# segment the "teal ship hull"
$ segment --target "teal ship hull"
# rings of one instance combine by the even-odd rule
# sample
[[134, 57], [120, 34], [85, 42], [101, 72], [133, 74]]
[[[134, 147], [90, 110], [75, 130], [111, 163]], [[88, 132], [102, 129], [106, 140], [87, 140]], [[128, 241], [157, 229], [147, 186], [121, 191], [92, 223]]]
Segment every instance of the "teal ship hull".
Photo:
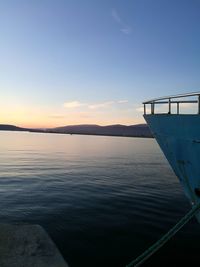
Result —
[[[198, 114], [144, 114], [144, 117], [159, 145], [171, 166], [173, 170], [183, 186], [185, 193], [192, 205], [200, 203], [200, 115]], [[198, 212], [196, 216], [200, 223], [200, 212]]]

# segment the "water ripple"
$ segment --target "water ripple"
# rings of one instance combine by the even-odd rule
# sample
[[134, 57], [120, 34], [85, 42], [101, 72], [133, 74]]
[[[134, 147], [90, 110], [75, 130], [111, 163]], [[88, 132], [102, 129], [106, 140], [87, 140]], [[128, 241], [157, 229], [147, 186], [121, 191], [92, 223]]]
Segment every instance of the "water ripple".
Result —
[[[82, 266], [94, 266], [94, 261], [96, 266], [124, 266], [164, 233], [175, 223], [179, 220], [190, 207], [184, 195], [181, 187], [157, 145], [153, 139], [123, 138], [85, 136], [73, 136], [48, 134], [39, 135], [32, 133], [8, 133], [0, 133], [0, 218], [2, 222], [22, 222], [39, 223], [47, 230], [69, 263], [71, 267]], [[196, 221], [192, 220], [188, 226], [184, 228], [177, 238], [176, 245], [177, 256], [173, 254], [173, 261], [177, 266], [190, 257], [195, 261], [198, 257], [194, 252], [199, 236]], [[157, 258], [153, 257], [148, 266], [163, 266], [163, 257], [168, 266], [172, 266], [167, 256], [173, 245], [169, 243], [168, 247], [159, 252]], [[180, 258], [180, 252], [184, 237], [186, 241], [187, 253]]]

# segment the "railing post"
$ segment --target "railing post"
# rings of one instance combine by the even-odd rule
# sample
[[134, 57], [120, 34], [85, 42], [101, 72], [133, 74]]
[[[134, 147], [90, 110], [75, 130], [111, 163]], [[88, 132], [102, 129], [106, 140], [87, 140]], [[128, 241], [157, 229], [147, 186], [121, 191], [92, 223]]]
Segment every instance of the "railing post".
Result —
[[198, 95], [198, 114], [200, 114], [200, 95]]
[[169, 109], [168, 114], [171, 114], [171, 99], [169, 97]]
[[177, 114], [179, 114], [179, 102], [177, 102]]
[[146, 115], [146, 104], [144, 104], [144, 115]]
[[154, 114], [154, 102], [152, 102], [151, 105], [151, 114]]

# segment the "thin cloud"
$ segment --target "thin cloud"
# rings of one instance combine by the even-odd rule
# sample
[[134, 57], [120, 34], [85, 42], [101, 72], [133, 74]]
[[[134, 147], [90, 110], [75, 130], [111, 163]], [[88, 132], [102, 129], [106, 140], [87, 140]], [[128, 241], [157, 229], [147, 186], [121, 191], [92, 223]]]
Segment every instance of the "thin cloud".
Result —
[[54, 119], [61, 119], [66, 117], [67, 116], [56, 114], [52, 114], [54, 115], [50, 115], [47, 117]]
[[112, 16], [115, 21], [119, 23], [122, 23], [121, 19], [116, 10], [117, 9], [112, 8], [111, 13]]
[[112, 105], [113, 103], [114, 105], [114, 101], [109, 101], [107, 102], [94, 104], [87, 106], [91, 109], [95, 109], [104, 108]]
[[136, 111], [140, 113], [143, 113], [144, 111], [144, 107], [139, 107], [135, 109], [137, 110]]
[[125, 26], [127, 27], [121, 29], [120, 31], [123, 32], [123, 33], [128, 35], [129, 34], [133, 31], [132, 30], [129, 26]]
[[86, 105], [83, 103], [78, 102], [80, 101], [70, 101], [72, 102], [68, 102], [64, 103], [64, 107], [67, 108], [76, 108]]
[[120, 31], [123, 33], [129, 35], [127, 34], [131, 34], [132, 30], [132, 28], [123, 21], [125, 20], [122, 20], [122, 19], [115, 8], [112, 8], [111, 13], [111, 15], [114, 20], [120, 27]]
[[96, 103], [92, 104], [88, 103], [84, 103], [77, 101], [70, 101], [72, 102], [67, 102], [63, 104], [64, 107], [70, 109], [75, 109], [80, 107], [84, 107], [83, 106], [89, 109], [96, 109], [105, 108], [110, 106], [116, 102], [112, 101], [109, 101], [101, 103]]
[[128, 103], [128, 100], [119, 100], [118, 102], [119, 104]]

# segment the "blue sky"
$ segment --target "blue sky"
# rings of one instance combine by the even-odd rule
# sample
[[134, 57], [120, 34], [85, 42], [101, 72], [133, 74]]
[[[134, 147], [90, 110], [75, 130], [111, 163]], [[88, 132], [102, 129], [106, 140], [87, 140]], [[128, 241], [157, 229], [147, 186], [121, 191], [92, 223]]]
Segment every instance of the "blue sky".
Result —
[[10, 123], [23, 126], [38, 127], [47, 127], [71, 124], [95, 123], [103, 125], [120, 123], [127, 124], [133, 124], [143, 122], [140, 106], [141, 102], [149, 98], [166, 95], [200, 90], [200, 0], [133, 0], [128, 1], [63, 0], [1, 0], [0, 5], [0, 80], [1, 100], [0, 123]]

